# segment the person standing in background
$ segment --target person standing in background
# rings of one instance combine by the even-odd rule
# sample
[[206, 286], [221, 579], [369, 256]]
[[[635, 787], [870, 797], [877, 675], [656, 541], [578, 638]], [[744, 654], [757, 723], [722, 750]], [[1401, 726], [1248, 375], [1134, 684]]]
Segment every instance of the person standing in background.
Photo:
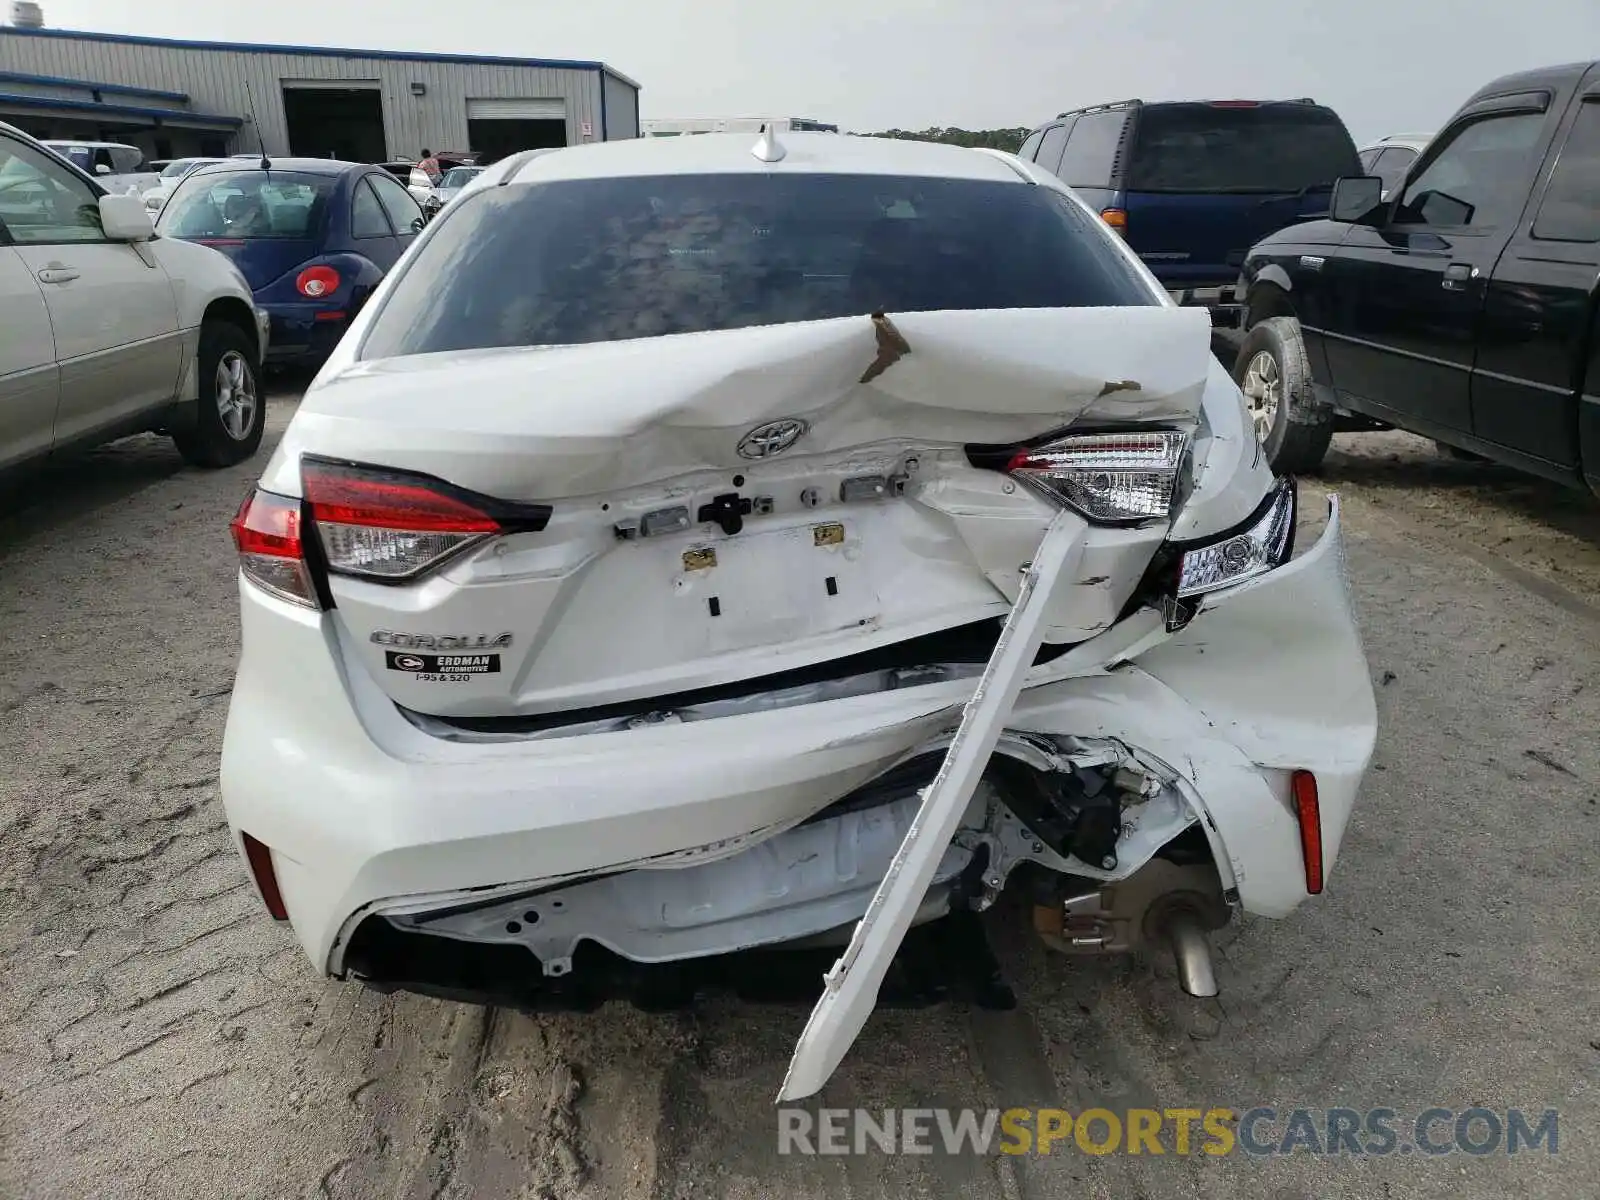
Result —
[[428, 148], [424, 147], [421, 153], [421, 159], [418, 164], [419, 168], [427, 174], [431, 182], [436, 186], [439, 182], [442, 174], [438, 160]]

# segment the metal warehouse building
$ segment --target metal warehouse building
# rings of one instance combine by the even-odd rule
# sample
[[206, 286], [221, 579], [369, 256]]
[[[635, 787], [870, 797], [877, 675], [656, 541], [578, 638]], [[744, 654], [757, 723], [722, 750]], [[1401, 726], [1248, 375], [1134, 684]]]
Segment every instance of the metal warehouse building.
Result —
[[365, 163], [416, 158], [424, 147], [440, 152], [477, 151], [488, 159], [523, 149], [639, 136], [638, 84], [601, 62], [408, 53], [318, 47], [200, 42], [9, 26], [0, 28], [0, 118], [41, 137], [128, 142], [156, 159], [253, 151], [261, 144], [270, 155], [331, 156]]

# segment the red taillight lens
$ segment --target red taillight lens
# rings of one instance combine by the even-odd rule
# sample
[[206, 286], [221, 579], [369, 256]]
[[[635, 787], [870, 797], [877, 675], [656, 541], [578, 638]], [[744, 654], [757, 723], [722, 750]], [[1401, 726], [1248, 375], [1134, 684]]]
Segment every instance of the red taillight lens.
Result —
[[320, 607], [304, 557], [300, 526], [301, 518], [299, 501], [257, 489], [243, 501], [230, 527], [239, 555], [241, 571], [250, 582], [279, 598], [307, 608]]
[[1216, 100], [1209, 102], [1210, 107], [1221, 108], [1228, 108], [1243, 109], [1260, 107], [1260, 102], [1252, 100]]
[[489, 537], [506, 532], [544, 528], [551, 512], [547, 506], [509, 504], [478, 496], [428, 476], [307, 457], [302, 464], [304, 495], [331, 572], [393, 582], [411, 579]]
[[1313, 895], [1321, 894], [1324, 886], [1324, 871], [1322, 833], [1317, 782], [1313, 773], [1306, 770], [1293, 771], [1291, 779], [1291, 790], [1301, 838], [1307, 893]]
[[311, 299], [320, 299], [330, 296], [338, 290], [341, 280], [339, 273], [332, 267], [325, 265], [316, 265], [305, 268], [297, 275], [295, 286], [300, 294]]
[[247, 833], [240, 832], [248, 865], [264, 904], [270, 914], [275, 920], [284, 921], [288, 916], [272, 861], [270, 848]]
[[1102, 220], [1119, 234], [1125, 236], [1127, 232], [1127, 213], [1123, 210], [1107, 208], [1100, 213]]

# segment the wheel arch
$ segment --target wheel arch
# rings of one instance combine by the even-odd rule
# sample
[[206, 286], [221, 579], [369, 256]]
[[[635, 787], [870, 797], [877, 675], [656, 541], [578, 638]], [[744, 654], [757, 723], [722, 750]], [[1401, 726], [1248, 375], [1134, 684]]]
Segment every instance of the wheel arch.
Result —
[[251, 307], [242, 300], [233, 296], [220, 296], [209, 302], [202, 315], [202, 327], [207, 324], [224, 323], [237, 328], [255, 348], [258, 367], [264, 350], [260, 341], [260, 333]]
[[1245, 328], [1249, 329], [1267, 319], [1282, 316], [1298, 318], [1293, 295], [1293, 284], [1287, 272], [1277, 264], [1269, 264], [1261, 269], [1252, 282], [1246, 298]]

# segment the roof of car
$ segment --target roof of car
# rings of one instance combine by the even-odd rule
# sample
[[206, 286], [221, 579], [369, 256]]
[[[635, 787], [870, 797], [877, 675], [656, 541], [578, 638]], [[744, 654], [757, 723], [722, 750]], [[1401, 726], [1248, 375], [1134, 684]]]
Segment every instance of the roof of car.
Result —
[[1494, 80], [1478, 90], [1466, 103], [1470, 104], [1493, 96], [1558, 87], [1576, 82], [1599, 64], [1594, 60], [1548, 66], [1504, 76]]
[[1360, 152], [1392, 146], [1400, 146], [1419, 150], [1425, 147], [1433, 138], [1434, 134], [1418, 134], [1401, 133], [1386, 136], [1360, 146]]
[[69, 146], [89, 148], [106, 148], [129, 149], [139, 149], [131, 144], [93, 140], [65, 138], [40, 139], [41, 144], [52, 146]]
[[[307, 174], [341, 175], [353, 171], [376, 171], [381, 169], [372, 165], [320, 158], [276, 158], [268, 156], [270, 170], [279, 171], [291, 171]], [[195, 175], [218, 173], [224, 168], [237, 171], [259, 169], [260, 158], [253, 155], [247, 159], [241, 156], [220, 160], [197, 169]]]
[[764, 161], [753, 152], [761, 136], [748, 133], [720, 133], [588, 143], [533, 157], [518, 167], [509, 179], [518, 182], [679, 174], [778, 173], [817, 173], [939, 177], [1021, 183], [1028, 181], [1002, 157], [972, 149], [928, 142], [817, 132], [785, 132], [776, 136], [784, 156], [776, 162]]

